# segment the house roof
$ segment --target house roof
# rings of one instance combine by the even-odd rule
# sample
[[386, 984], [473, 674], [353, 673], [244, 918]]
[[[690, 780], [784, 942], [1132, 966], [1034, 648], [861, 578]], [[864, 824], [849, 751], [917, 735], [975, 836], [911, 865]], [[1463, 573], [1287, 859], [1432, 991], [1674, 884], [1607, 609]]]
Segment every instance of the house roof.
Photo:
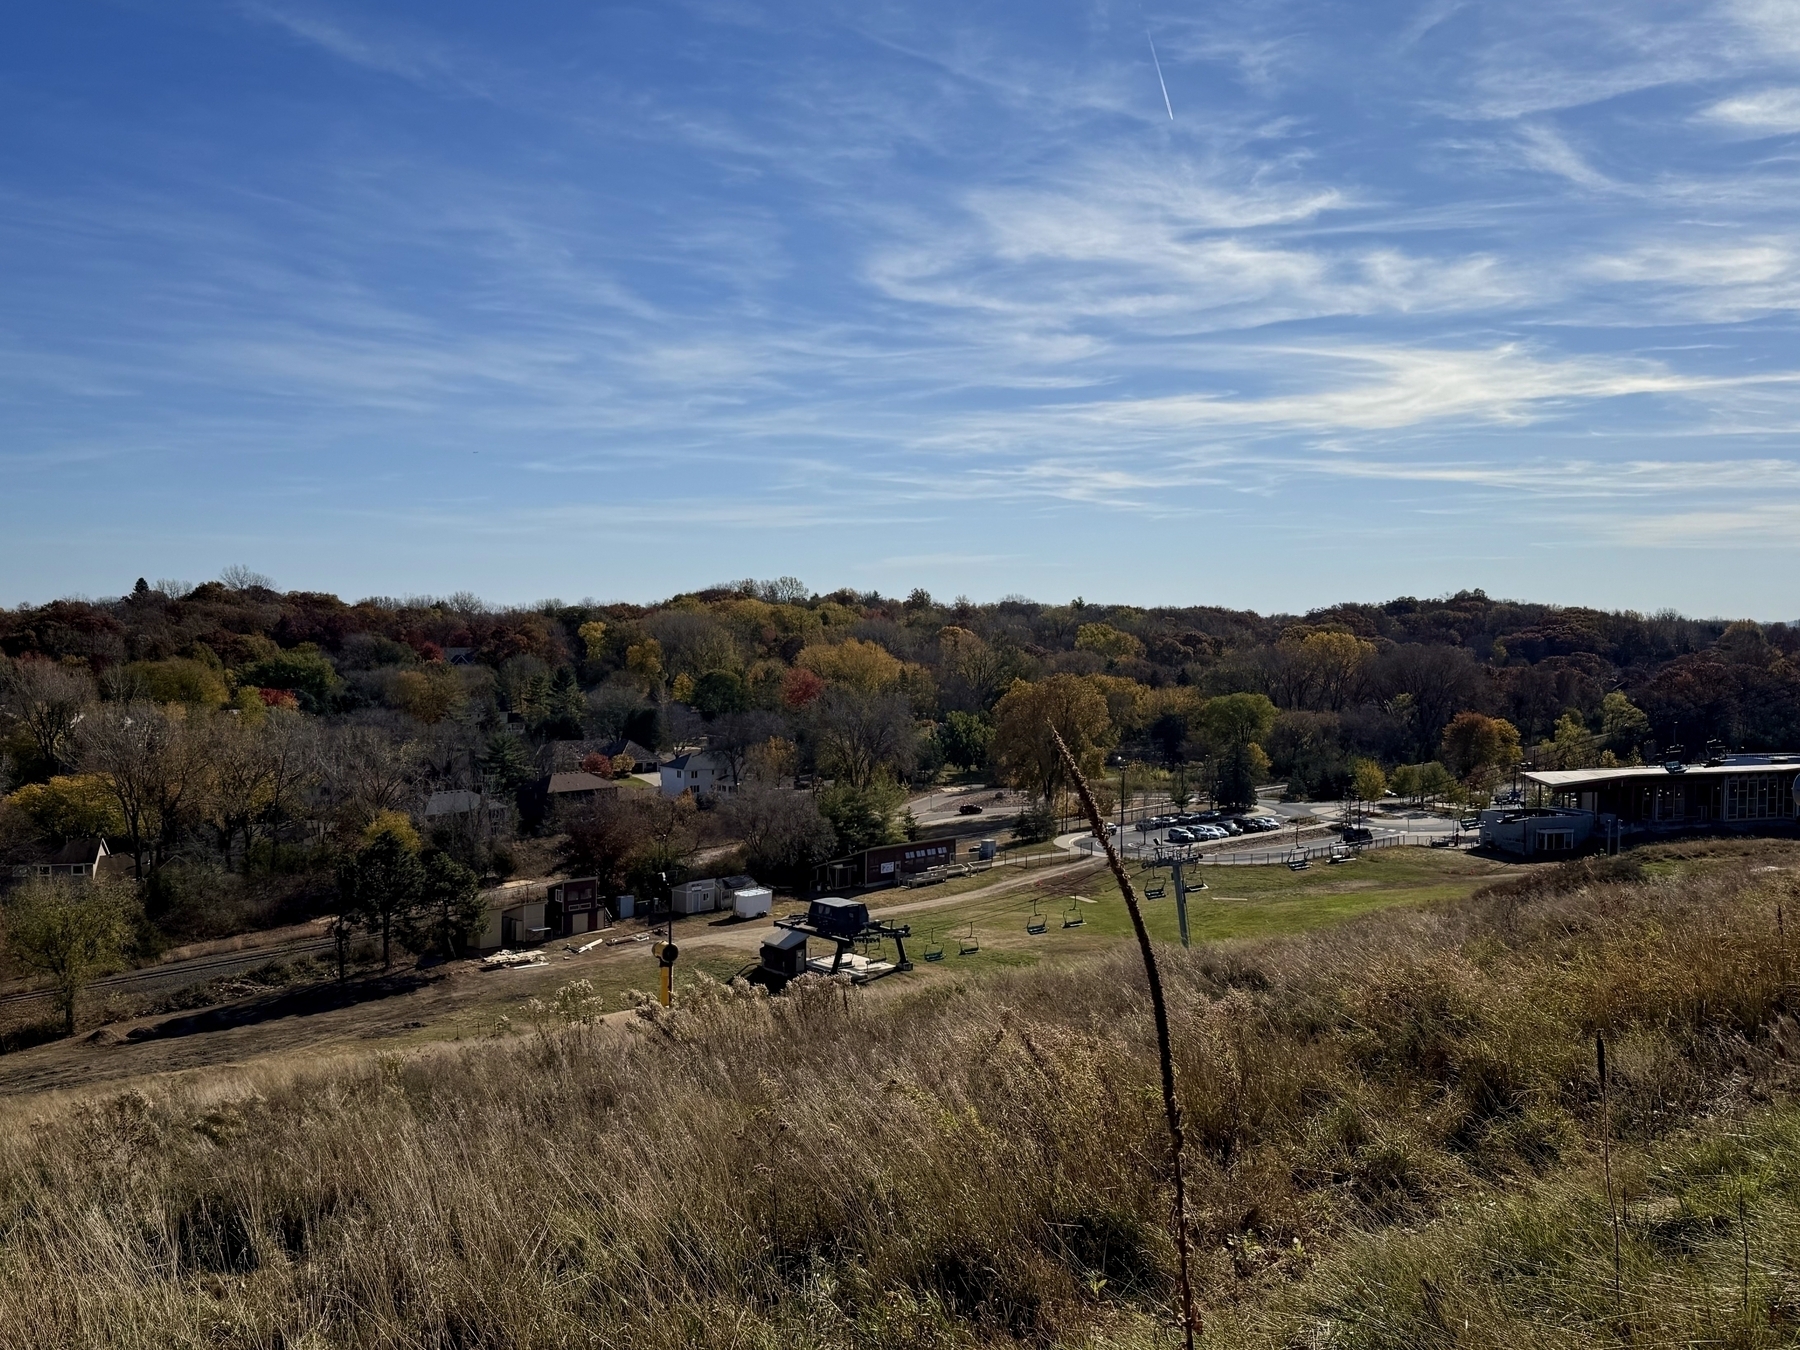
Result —
[[718, 757], [714, 752], [706, 750], [697, 750], [682, 754], [665, 763], [663, 767], [681, 770], [693, 763], [695, 767], [708, 767], [718, 771]]
[[470, 790], [443, 790], [430, 793], [424, 808], [424, 815], [431, 817], [440, 815], [468, 813], [479, 809], [483, 800], [480, 794]]
[[616, 738], [601, 745], [597, 752], [613, 759], [622, 754], [630, 755], [634, 761], [656, 761], [656, 754], [629, 738]]
[[63, 866], [81, 864], [91, 866], [111, 854], [103, 838], [91, 837], [86, 839], [71, 840], [48, 859], [51, 865]]
[[591, 773], [576, 771], [552, 774], [540, 782], [541, 790], [550, 795], [581, 793], [601, 791], [614, 792], [619, 790], [616, 784]]
[[762, 947], [786, 951], [805, 946], [807, 939], [807, 934], [790, 929], [778, 929], [773, 935], [763, 941]]

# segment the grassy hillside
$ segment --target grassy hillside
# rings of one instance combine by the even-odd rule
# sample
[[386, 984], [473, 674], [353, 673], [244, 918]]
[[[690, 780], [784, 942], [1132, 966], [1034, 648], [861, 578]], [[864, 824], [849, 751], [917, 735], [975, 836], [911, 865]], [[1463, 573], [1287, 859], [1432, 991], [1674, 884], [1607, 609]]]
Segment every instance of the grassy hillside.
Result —
[[[44, 1344], [263, 1346], [1167, 1346], [1172, 1252], [1146, 998], [1129, 956], [1116, 952], [863, 993], [821, 985], [777, 1001], [703, 986], [672, 1014], [393, 1056], [282, 1065], [84, 1102], [15, 1104], [0, 1120], [0, 1324]], [[1565, 869], [1424, 907], [1390, 907], [1305, 935], [1165, 954], [1191, 1148], [1195, 1233], [1212, 1344], [1281, 1346], [1787, 1344], [1795, 1339], [1799, 1116], [1791, 1107], [1794, 975], [1785, 936], [1796, 851], [1769, 844], [1742, 853]], [[1616, 1297], [1591, 1038], [1610, 1037], [1613, 1199], [1622, 1216]]]

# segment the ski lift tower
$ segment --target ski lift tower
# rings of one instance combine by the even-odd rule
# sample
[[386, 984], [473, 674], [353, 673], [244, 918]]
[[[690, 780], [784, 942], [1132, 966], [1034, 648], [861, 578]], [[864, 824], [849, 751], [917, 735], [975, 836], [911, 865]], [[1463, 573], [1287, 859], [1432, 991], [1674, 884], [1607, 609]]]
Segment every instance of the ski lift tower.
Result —
[[837, 974], [845, 956], [860, 942], [893, 939], [897, 949], [897, 961], [890, 966], [851, 977], [859, 983], [890, 973], [911, 971], [914, 967], [906, 955], [904, 938], [911, 936], [910, 926], [892, 924], [870, 919], [866, 904], [835, 897], [827, 897], [812, 901], [805, 915], [791, 915], [775, 920], [774, 926], [834, 943], [835, 950], [829, 973]]

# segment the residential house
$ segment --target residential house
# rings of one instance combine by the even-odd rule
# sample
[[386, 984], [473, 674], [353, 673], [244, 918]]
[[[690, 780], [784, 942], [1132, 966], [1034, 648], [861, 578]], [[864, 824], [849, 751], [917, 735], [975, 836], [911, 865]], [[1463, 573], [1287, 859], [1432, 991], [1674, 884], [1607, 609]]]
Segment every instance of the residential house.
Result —
[[133, 861], [129, 854], [114, 854], [101, 836], [69, 841], [51, 855], [33, 861], [16, 863], [11, 867], [11, 878], [15, 883], [33, 877], [80, 879], [90, 882], [129, 875]]
[[734, 784], [729, 766], [723, 757], [708, 751], [694, 751], [680, 755], [660, 766], [660, 791], [664, 797], [675, 797], [690, 791], [697, 797], [707, 797], [731, 790]]
[[616, 738], [599, 746], [594, 752], [613, 760], [623, 755], [630, 756], [633, 773], [652, 773], [658, 770], [661, 761], [656, 753], [627, 738]]
[[463, 789], [433, 791], [427, 797], [421, 813], [426, 826], [445, 823], [472, 823], [484, 820], [489, 829], [501, 829], [507, 822], [512, 808], [503, 800], [490, 798], [479, 792]]
[[617, 783], [583, 771], [549, 773], [527, 788], [521, 799], [523, 814], [531, 821], [554, 819], [559, 812], [568, 809], [578, 809], [590, 806], [604, 796], [611, 796], [625, 790]]

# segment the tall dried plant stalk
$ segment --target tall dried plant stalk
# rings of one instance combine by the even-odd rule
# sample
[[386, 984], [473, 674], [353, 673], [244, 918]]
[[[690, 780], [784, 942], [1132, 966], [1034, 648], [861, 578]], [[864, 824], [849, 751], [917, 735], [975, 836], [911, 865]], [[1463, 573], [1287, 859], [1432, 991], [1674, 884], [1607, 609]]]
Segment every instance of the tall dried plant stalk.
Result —
[[[1596, 1032], [1595, 1040], [1597, 1069], [1600, 1091], [1603, 1170], [1610, 1223], [1612, 1229], [1614, 1277], [1613, 1286], [1615, 1310], [1620, 1303], [1621, 1271], [1621, 1255], [1619, 1207], [1615, 1205], [1610, 1163], [1610, 1115], [1609, 1080], [1603, 1031]], [[1624, 1203], [1621, 1194], [1620, 1207]]]
[[1199, 1321], [1195, 1310], [1190, 1272], [1190, 1246], [1185, 1189], [1183, 1124], [1176, 1095], [1170, 1031], [1164, 993], [1153, 948], [1145, 925], [1135, 890], [1113, 845], [1086, 779], [1055, 726], [1049, 727], [1058, 752], [1097, 840], [1101, 843], [1133, 923], [1151, 995], [1158, 1048], [1163, 1102], [1171, 1147], [1175, 1216], [1185, 1349], [1192, 1350]]

